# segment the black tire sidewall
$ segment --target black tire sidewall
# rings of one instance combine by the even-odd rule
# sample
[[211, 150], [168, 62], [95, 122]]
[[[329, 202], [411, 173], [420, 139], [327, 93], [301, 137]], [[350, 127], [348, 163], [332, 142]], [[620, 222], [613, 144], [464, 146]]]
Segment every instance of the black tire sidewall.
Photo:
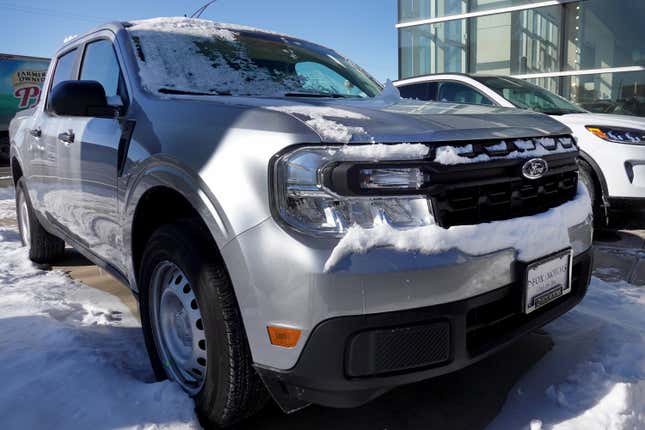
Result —
[[141, 262], [140, 290], [141, 316], [145, 339], [154, 372], [158, 379], [167, 379], [166, 373], [156, 346], [152, 328], [151, 311], [150, 283], [155, 267], [163, 261], [170, 261], [182, 270], [188, 279], [195, 293], [200, 307], [207, 343], [207, 368], [206, 379], [200, 392], [193, 396], [198, 411], [205, 415], [219, 415], [226, 409], [232, 382], [229, 373], [230, 341], [224, 318], [225, 313], [218, 295], [218, 285], [213, 283], [213, 272], [223, 270], [213, 258], [213, 252], [203, 238], [204, 232], [189, 222], [165, 226], [152, 235]]

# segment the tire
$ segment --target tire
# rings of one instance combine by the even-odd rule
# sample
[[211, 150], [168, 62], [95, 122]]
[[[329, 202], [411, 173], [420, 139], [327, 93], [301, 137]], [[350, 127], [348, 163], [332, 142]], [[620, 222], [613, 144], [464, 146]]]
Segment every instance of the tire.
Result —
[[592, 169], [585, 161], [579, 161], [579, 179], [586, 187], [588, 191], [592, 204], [594, 223], [595, 226], [603, 226], [606, 220], [602, 210], [602, 206], [601, 191], [598, 186]]
[[38, 220], [29, 199], [24, 178], [20, 178], [17, 183], [16, 188], [16, 212], [20, 235], [23, 246], [29, 247], [29, 258], [34, 262], [40, 264], [50, 264], [63, 256], [65, 247], [65, 242], [61, 239], [51, 234], [44, 229]]
[[[231, 282], [223, 263], [217, 257], [215, 246], [208, 240], [209, 234], [198, 222], [187, 220], [174, 224], [162, 226], [151, 237], [142, 256], [139, 281], [141, 317], [145, 340], [154, 372], [158, 379], [173, 379], [193, 397], [200, 417], [210, 425], [221, 428], [230, 426], [258, 412], [268, 402], [268, 393], [252, 365], [252, 359], [241, 317]], [[192, 346], [192, 352], [185, 353], [184, 348]], [[177, 348], [177, 337], [184, 343]], [[166, 323], [168, 314], [174, 322]], [[182, 352], [173, 355], [176, 348]]]

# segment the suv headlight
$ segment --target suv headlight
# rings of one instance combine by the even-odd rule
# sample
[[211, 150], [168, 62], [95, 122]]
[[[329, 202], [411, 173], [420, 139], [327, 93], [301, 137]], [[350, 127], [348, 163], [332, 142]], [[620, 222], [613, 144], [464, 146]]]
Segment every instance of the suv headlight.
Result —
[[420, 161], [384, 160], [374, 161], [350, 151], [343, 151], [343, 147], [301, 147], [278, 157], [272, 162], [273, 202], [276, 215], [291, 227], [305, 234], [336, 237], [341, 236], [353, 225], [369, 228], [379, 224], [388, 224], [394, 227], [404, 228], [434, 224], [430, 202], [421, 190], [429, 184], [429, 175], [422, 169]]
[[645, 130], [641, 130], [617, 127], [599, 126], [586, 126], [587, 130], [596, 136], [607, 141], [617, 143], [642, 145], [645, 144]]

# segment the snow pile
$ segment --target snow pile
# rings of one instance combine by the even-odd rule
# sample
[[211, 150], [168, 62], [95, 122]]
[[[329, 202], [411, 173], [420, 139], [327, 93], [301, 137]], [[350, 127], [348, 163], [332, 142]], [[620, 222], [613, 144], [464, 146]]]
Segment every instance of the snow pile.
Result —
[[[35, 428], [62, 429], [116, 428], [123, 429], [200, 429], [194, 410], [193, 401], [175, 384], [170, 382], [154, 383], [143, 341], [140, 324], [124, 304], [111, 295], [83, 286], [59, 271], [42, 271], [33, 266], [27, 257], [27, 251], [19, 245], [19, 234], [13, 229], [0, 227], [0, 356], [0, 429]], [[13, 204], [12, 191], [0, 188], [0, 208], [9, 201]]]
[[[553, 151], [559, 147], [560, 152], [573, 152], [578, 150], [570, 138], [559, 138], [557, 144], [553, 138], [538, 138], [534, 140], [536, 141], [519, 139], [512, 142], [524, 152], [514, 151], [506, 155], [498, 156], [490, 156], [486, 154], [481, 154], [474, 157], [468, 157], [463, 154], [473, 153], [473, 145], [467, 145], [459, 147], [451, 146], [440, 146], [436, 150], [435, 162], [445, 165], [465, 164], [483, 162], [499, 159], [506, 159], [544, 156], [553, 154]], [[503, 141], [499, 144], [490, 146], [485, 148], [494, 151], [507, 150], [507, 142]], [[535, 142], [539, 143], [538, 147]]]
[[381, 93], [373, 99], [377, 101], [382, 101], [390, 103], [396, 103], [401, 100], [401, 96], [400, 91], [393, 83], [390, 79], [388, 79]]
[[265, 68], [260, 67], [251, 60], [243, 46], [237, 41], [240, 31], [249, 29], [239, 26], [223, 25], [207, 20], [183, 18], [156, 18], [142, 21], [132, 21], [128, 29], [137, 57], [139, 72], [143, 86], [150, 91], [155, 93], [164, 88], [169, 89], [218, 94], [223, 93], [237, 95], [279, 95], [302, 88], [297, 78], [285, 76], [278, 80]]
[[409, 160], [422, 159], [428, 155], [430, 148], [424, 144], [416, 143], [404, 143], [400, 144], [382, 144], [360, 145], [346, 145], [342, 147], [338, 154], [338, 159], [346, 161], [355, 161], [372, 160], [376, 161], [391, 160]]
[[0, 220], [5, 219], [15, 219], [15, 193], [12, 187], [6, 187], [0, 188]]
[[527, 428], [531, 422], [539, 423], [538, 429], [571, 430], [605, 429], [618, 430], [645, 429], [645, 288], [632, 286], [624, 282], [609, 283], [593, 278], [587, 296], [582, 303], [571, 312], [546, 327], [555, 344], [554, 349], [539, 362], [516, 386], [501, 413], [488, 428], [492, 429]]
[[403, 230], [384, 224], [376, 225], [372, 228], [364, 228], [357, 225], [351, 226], [332, 251], [323, 269], [328, 272], [345, 257], [354, 253], [364, 253], [373, 248], [388, 247], [403, 251], [417, 251], [427, 254], [435, 254], [453, 249], [457, 249], [469, 255], [482, 255], [504, 249], [514, 248], [518, 254], [518, 259], [522, 261], [530, 261], [570, 246], [569, 235], [569, 228], [585, 221], [590, 216], [591, 204], [587, 189], [579, 184], [576, 199], [537, 215], [474, 225], [455, 226], [448, 229], [435, 225], [431, 225]]
[[331, 120], [328, 118], [358, 120], [370, 120], [367, 116], [343, 109], [320, 106], [292, 105], [294, 106], [275, 106], [267, 107], [267, 109], [285, 113], [299, 117], [306, 117], [305, 123], [315, 131], [320, 136], [323, 141], [342, 143], [349, 143], [354, 135], [366, 135], [364, 128], [357, 126], [351, 126], [343, 124], [337, 121]]

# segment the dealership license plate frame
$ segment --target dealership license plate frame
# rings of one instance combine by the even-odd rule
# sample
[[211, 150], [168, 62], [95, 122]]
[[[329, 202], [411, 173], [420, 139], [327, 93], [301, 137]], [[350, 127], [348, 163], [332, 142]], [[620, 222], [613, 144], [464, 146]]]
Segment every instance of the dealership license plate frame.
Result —
[[[525, 314], [529, 314], [570, 293], [572, 288], [572, 274], [573, 252], [572, 248], [568, 248], [527, 264], [524, 271], [523, 294], [523, 310]], [[566, 262], [567, 266], [563, 273], [558, 273], [556, 279], [552, 281], [552, 285], [544, 286], [547, 282], [542, 282], [532, 286], [530, 281], [535, 274], [547, 274], [551, 271], [555, 270], [559, 264]]]

